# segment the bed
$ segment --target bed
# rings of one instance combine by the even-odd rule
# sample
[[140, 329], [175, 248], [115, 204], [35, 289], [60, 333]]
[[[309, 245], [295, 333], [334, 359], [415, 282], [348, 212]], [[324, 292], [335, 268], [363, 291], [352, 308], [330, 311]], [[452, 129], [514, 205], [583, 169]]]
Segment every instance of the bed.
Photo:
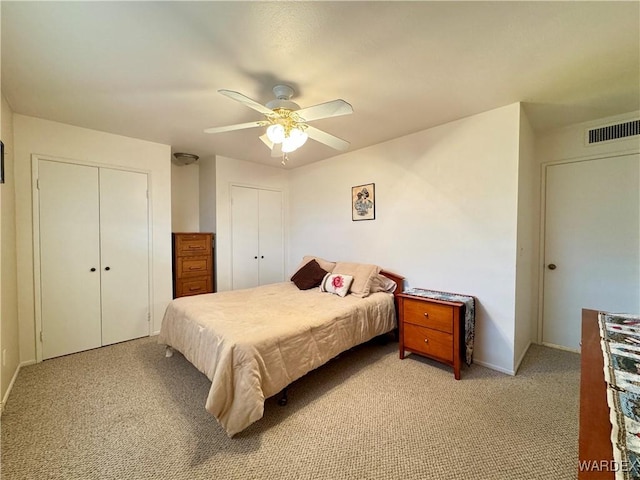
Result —
[[[231, 438], [263, 416], [265, 399], [277, 394], [294, 381], [343, 352], [380, 335], [393, 331], [397, 325], [394, 291], [400, 294], [403, 278], [372, 265], [323, 261], [315, 257], [305, 257], [291, 281], [246, 289], [177, 298], [170, 303], [164, 315], [158, 342], [167, 346], [167, 357], [175, 349], [212, 381], [205, 406]], [[322, 284], [301, 289], [294, 277], [313, 262], [323, 266]], [[351, 284], [346, 289], [340, 284], [340, 276]], [[335, 292], [336, 286], [344, 292]]]

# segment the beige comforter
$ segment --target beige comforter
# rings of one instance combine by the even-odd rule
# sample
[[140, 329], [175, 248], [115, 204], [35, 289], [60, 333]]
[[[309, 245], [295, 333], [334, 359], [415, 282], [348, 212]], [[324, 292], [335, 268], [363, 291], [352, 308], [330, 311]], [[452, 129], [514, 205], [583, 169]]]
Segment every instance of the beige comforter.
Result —
[[386, 293], [376, 293], [362, 299], [349, 295], [343, 298], [329, 293], [321, 293], [318, 288], [301, 291], [291, 281], [248, 289], [178, 298], [169, 304], [164, 317], [158, 341], [176, 349], [212, 381], [205, 407], [218, 421], [230, 437], [236, 434], [263, 416], [265, 399], [277, 393], [292, 382], [344, 351], [381, 334], [391, 331], [396, 325], [393, 295]]

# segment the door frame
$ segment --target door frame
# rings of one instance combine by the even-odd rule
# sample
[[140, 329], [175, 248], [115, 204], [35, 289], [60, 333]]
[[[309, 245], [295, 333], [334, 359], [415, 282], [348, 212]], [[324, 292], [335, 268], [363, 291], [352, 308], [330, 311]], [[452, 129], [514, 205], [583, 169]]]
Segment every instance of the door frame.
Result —
[[541, 163], [540, 194], [540, 222], [539, 227], [538, 296], [538, 310], [536, 343], [554, 348], [573, 352], [580, 353], [580, 349], [573, 349], [559, 345], [547, 343], [543, 342], [544, 316], [544, 275], [546, 266], [545, 262], [546, 214], [546, 187], [547, 171], [548, 167], [564, 164], [578, 163], [613, 158], [636, 155], [640, 154], [640, 150], [627, 150], [619, 152], [612, 152], [544, 162]]
[[40, 240], [40, 226], [39, 189], [38, 183], [39, 173], [39, 161], [41, 160], [100, 168], [106, 168], [144, 174], [147, 174], [147, 217], [148, 239], [148, 274], [149, 278], [148, 293], [149, 310], [148, 315], [148, 331], [150, 336], [152, 332], [153, 318], [153, 278], [152, 273], [153, 231], [151, 227], [152, 215], [152, 194], [151, 183], [152, 171], [130, 167], [117, 166], [86, 160], [80, 160], [41, 154], [31, 154], [32, 215], [33, 261], [34, 287], [34, 310], [35, 324], [34, 339], [36, 350], [36, 364], [43, 361], [42, 332], [42, 308], [41, 275]]

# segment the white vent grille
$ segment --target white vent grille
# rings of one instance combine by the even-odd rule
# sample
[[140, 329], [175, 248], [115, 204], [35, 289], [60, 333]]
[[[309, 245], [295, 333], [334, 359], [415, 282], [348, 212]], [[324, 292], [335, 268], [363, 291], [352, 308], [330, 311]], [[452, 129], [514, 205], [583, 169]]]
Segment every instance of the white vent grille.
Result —
[[604, 142], [620, 139], [636, 135], [640, 135], [640, 120], [633, 120], [627, 122], [615, 124], [587, 130], [587, 136], [586, 140], [588, 145]]

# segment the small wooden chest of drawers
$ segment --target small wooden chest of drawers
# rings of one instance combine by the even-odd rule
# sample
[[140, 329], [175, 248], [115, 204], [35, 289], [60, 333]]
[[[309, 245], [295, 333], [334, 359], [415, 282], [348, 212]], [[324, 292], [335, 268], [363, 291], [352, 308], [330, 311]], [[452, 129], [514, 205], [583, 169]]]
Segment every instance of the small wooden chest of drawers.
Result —
[[455, 379], [460, 380], [462, 325], [464, 303], [453, 302], [403, 294], [398, 294], [399, 308], [399, 357], [403, 360], [407, 351], [437, 360], [453, 367]]
[[213, 292], [213, 233], [173, 233], [173, 272], [174, 298]]

